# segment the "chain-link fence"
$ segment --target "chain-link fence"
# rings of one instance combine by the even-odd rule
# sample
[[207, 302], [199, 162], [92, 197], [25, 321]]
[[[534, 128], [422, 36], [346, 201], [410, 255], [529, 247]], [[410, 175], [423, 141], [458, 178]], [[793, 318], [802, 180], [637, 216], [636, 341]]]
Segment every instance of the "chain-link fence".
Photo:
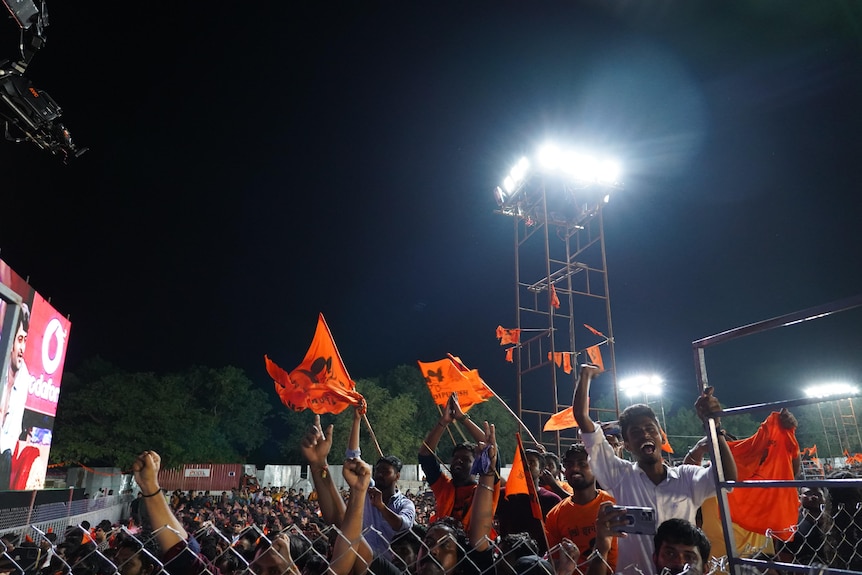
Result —
[[[600, 556], [583, 556], [563, 544], [552, 548], [544, 558], [540, 558], [530, 537], [506, 537], [487, 542], [486, 551], [472, 550], [464, 531], [453, 524], [414, 527], [396, 538], [383, 555], [372, 559], [370, 551], [346, 539], [337, 528], [313, 522], [295, 524], [278, 533], [254, 526], [219, 526], [209, 521], [198, 527], [185, 542], [178, 543], [178, 534], [165, 527], [158, 531], [140, 527], [114, 527], [103, 534], [90, 532], [78, 522], [69, 528], [56, 519], [5, 533], [0, 541], [0, 574], [151, 575], [162, 573], [169, 575], [202, 574], [238, 575], [249, 573], [260, 575], [344, 575], [364, 572], [374, 575], [405, 573], [428, 575], [475, 575], [494, 572], [499, 575], [532, 574], [587, 575], [592, 560], [602, 561]], [[837, 493], [820, 503], [802, 507], [799, 523], [787, 534], [775, 534], [771, 544], [759, 549], [746, 549], [744, 556], [804, 566], [820, 565], [862, 573], [862, 502], [846, 499], [850, 495]], [[615, 571], [627, 575], [641, 575], [656, 572], [652, 565], [617, 565]], [[705, 573], [727, 572], [727, 558], [713, 558], [706, 563]], [[780, 573], [776, 568], [759, 572]], [[758, 570], [746, 566], [747, 574]]]

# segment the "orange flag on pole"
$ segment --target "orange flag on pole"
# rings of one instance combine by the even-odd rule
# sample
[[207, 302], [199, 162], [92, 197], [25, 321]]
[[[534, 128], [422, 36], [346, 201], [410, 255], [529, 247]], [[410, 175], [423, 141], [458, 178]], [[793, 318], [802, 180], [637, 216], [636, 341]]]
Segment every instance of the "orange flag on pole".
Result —
[[[457, 393], [460, 406], [465, 413], [474, 405], [483, 402], [492, 397], [493, 393], [481, 379], [476, 370], [469, 370], [462, 364], [449, 357], [435, 362], [417, 362], [434, 401], [437, 405], [445, 406], [451, 393]], [[462, 371], [462, 367], [468, 371]]]
[[556, 309], [559, 309], [561, 304], [556, 292], [555, 288], [553, 284], [551, 284], [549, 289], [550, 297], [550, 305]]
[[509, 344], [518, 344], [521, 330], [517, 328], [507, 329], [499, 325], [496, 329], [496, 336], [500, 341], [501, 346]]
[[307, 408], [318, 414], [330, 413], [337, 414], [352, 405], [361, 405], [364, 400], [360, 393], [355, 391], [355, 383], [349, 376], [324, 318], [321, 312], [312, 342], [301, 364], [288, 374], [265, 355], [265, 363], [268, 372], [275, 382], [275, 389], [284, 404], [295, 411], [301, 411]]
[[592, 346], [586, 349], [586, 352], [590, 362], [591, 363], [599, 367], [601, 371], [605, 370], [601, 353], [600, 349], [598, 345]]
[[585, 328], [586, 328], [592, 333], [597, 336], [602, 337], [607, 337], [601, 332], [597, 330], [591, 326], [587, 324], [583, 324]]
[[542, 522], [543, 516], [535, 484], [531, 475], [528, 469], [526, 457], [520, 434], [516, 432], [517, 445], [513, 460], [512, 467], [506, 483], [506, 498], [515, 494], [527, 494], [530, 498], [531, 511], [534, 518]]
[[513, 352], [514, 348], [508, 348], [506, 351], [505, 358], [507, 362], [512, 363], [513, 363]]
[[555, 431], [578, 427], [578, 424], [574, 417], [572, 407], [569, 407], [561, 411], [552, 415], [546, 423], [542, 431]]

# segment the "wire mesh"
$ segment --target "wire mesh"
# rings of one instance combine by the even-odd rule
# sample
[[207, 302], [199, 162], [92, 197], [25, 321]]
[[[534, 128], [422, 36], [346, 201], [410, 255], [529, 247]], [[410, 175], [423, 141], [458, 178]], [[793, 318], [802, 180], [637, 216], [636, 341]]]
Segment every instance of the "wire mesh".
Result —
[[[587, 575], [592, 561], [602, 561], [601, 555], [584, 556], [560, 544], [550, 549], [545, 557], [538, 557], [529, 545], [513, 545], [504, 538], [487, 541], [487, 552], [472, 551], [464, 532], [451, 524], [416, 525], [392, 541], [388, 552], [376, 558], [345, 537], [337, 527], [324, 525], [315, 515], [302, 514], [303, 505], [280, 507], [285, 512], [291, 508], [299, 514], [275, 520], [262, 512], [273, 508], [253, 505], [229, 515], [216, 513], [218, 505], [198, 509], [189, 504], [174, 511], [187, 527], [188, 540], [167, 550], [158, 544], [167, 527], [151, 530], [145, 525], [113, 526], [101, 535], [76, 519], [70, 527], [55, 518], [52, 529], [36, 523], [5, 532], [0, 541], [0, 575], [161, 575], [211, 574], [216, 575], [343, 575], [340, 566], [351, 565], [347, 571], [372, 575], [416, 574], [479, 575], [493, 571], [498, 575]], [[799, 522], [787, 533], [771, 533], [772, 545], [744, 550], [743, 556], [802, 566], [820, 566], [862, 573], [862, 489], [839, 487], [827, 490], [800, 507]], [[656, 571], [651, 565], [618, 565], [615, 572], [627, 575], [647, 575]], [[708, 560], [703, 571], [707, 574], [728, 572], [728, 560], [723, 557]], [[4, 525], [22, 517], [20, 510], [10, 515], [3, 511]], [[770, 570], [744, 566], [745, 573], [766, 573]], [[694, 567], [686, 573], [701, 575]], [[30, 517], [37, 517], [39, 510], [34, 509]]]

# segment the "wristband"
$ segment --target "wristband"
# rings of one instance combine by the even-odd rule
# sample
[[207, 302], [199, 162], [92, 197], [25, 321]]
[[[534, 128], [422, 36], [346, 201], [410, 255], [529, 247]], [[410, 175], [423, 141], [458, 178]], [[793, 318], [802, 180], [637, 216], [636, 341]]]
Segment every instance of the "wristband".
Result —
[[159, 487], [156, 491], [150, 494], [142, 494], [143, 497], [146, 498], [152, 497], [162, 493], [161, 487], [160, 489]]

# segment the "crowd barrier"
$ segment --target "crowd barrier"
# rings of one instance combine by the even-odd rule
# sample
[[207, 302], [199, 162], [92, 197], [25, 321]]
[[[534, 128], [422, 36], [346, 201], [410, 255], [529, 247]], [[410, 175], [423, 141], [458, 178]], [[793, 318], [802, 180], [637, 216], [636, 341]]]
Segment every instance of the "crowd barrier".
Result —
[[[126, 563], [134, 560], [153, 565], [168, 575], [215, 573], [226, 575], [290, 573], [294, 574], [323, 575], [332, 559], [330, 543], [342, 535], [336, 527], [292, 526], [285, 531], [293, 541], [290, 554], [271, 550], [266, 568], [257, 569], [253, 562], [255, 548], [270, 545], [273, 536], [253, 526], [234, 534], [207, 523], [193, 534], [200, 551], [185, 549], [167, 561], [156, 543], [160, 532], [118, 527], [108, 535], [112, 547], [99, 552], [94, 544], [82, 545], [88, 539], [77, 526], [85, 519], [94, 525], [103, 519], [117, 520], [127, 509], [127, 502], [120, 501], [105, 507], [89, 508], [95, 501], [80, 501], [77, 509], [67, 517], [57, 505], [38, 511], [46, 517], [40, 517], [28, 527], [13, 531], [20, 540], [14, 551], [0, 546], [0, 573], [43, 574], [73, 573], [77, 575], [127, 573]], [[775, 541], [775, 546], [743, 549], [743, 556], [782, 562], [810, 570], [814, 566], [828, 566], [832, 572], [862, 573], [862, 502], [847, 501], [835, 504], [827, 498], [819, 513], [811, 513], [794, 530], [796, 535], [791, 543]], [[466, 575], [483, 573], [483, 563], [475, 563], [462, 541], [445, 538], [437, 541], [423, 541], [428, 548], [456, 545], [458, 569], [454, 572]], [[394, 562], [398, 568], [407, 571], [407, 565], [399, 557], [415, 558], [423, 542], [419, 529], [405, 534], [390, 550]], [[499, 559], [511, 564], [515, 573], [522, 573], [525, 567], [517, 559], [534, 554], [535, 550], [522, 543], [513, 548], [505, 548], [489, 541]], [[559, 556], [566, 574], [586, 575], [591, 557], [568, 557], [560, 547], [550, 549], [550, 556]], [[710, 559], [704, 571], [710, 575], [729, 571], [730, 567], [726, 557]], [[615, 571], [624, 575], [641, 575], [651, 572], [651, 566], [617, 565]], [[554, 572], [549, 562], [537, 562], [532, 558], [531, 573], [550, 575]], [[117, 554], [122, 541], [131, 542], [134, 553]], [[746, 565], [745, 573], [776, 573]], [[382, 572], [373, 564], [368, 567], [368, 575], [389, 575]], [[46, 535], [51, 530], [59, 536], [54, 544], [47, 543]]]

